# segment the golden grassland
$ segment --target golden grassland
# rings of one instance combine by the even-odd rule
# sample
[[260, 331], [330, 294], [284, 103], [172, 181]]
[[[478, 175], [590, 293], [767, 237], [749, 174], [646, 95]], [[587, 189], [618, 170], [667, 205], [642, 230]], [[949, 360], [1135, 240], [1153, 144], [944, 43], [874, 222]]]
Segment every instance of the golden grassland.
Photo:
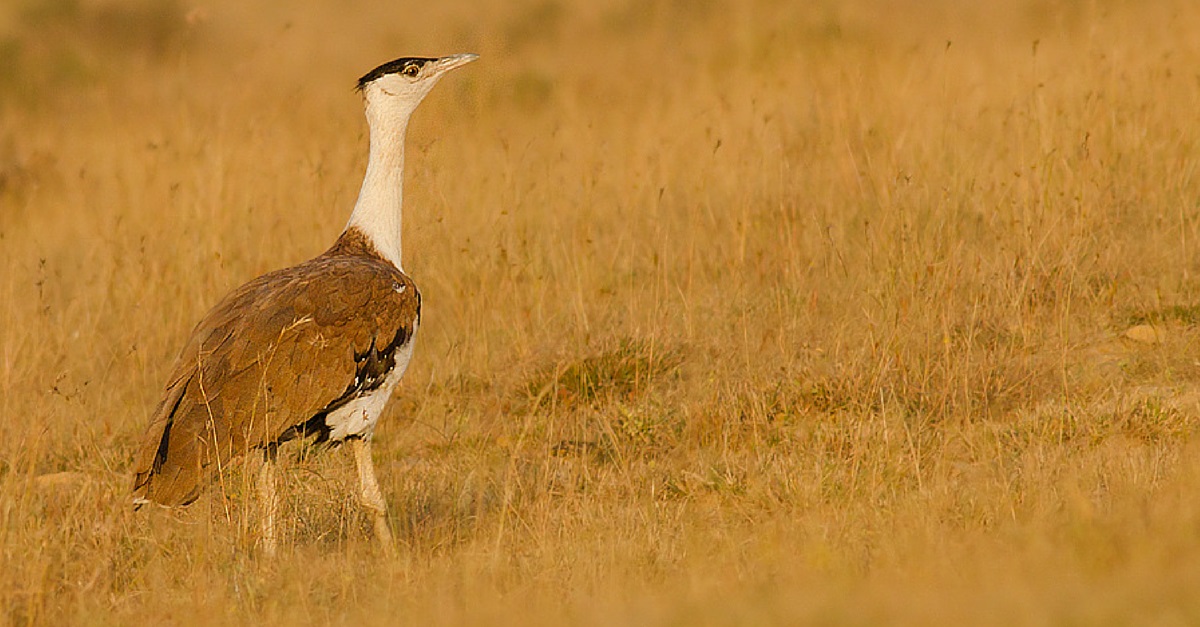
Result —
[[[211, 2], [194, 6], [138, 0], [28, 0], [0, 9], [0, 613], [6, 624], [596, 624], [1195, 624], [1200, 621], [1200, 265], [1200, 7], [1192, 2], [653, 1], [421, 3], [408, 6]], [[408, 143], [405, 261], [427, 304], [417, 355], [376, 435], [376, 459], [402, 551], [390, 562], [373, 545], [344, 452], [284, 455], [285, 550], [273, 563], [257, 556], [254, 509], [239, 468], [185, 512], [132, 511], [127, 500], [131, 456], [187, 330], [224, 292], [255, 275], [320, 253], [347, 219], [365, 163], [366, 134], [353, 79], [393, 56], [476, 51], [482, 60], [446, 78], [416, 114]]]

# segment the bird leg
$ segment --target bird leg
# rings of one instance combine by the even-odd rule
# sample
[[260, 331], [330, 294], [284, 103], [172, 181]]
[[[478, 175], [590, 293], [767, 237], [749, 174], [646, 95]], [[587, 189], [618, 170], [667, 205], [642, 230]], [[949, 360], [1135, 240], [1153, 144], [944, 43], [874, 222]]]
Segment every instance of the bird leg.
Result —
[[262, 508], [262, 532], [261, 541], [264, 554], [269, 557], [274, 557], [276, 552], [277, 544], [275, 529], [275, 512], [277, 508], [275, 485], [276, 448], [271, 445], [262, 449], [261, 462], [258, 471], [258, 486], [260, 501]]
[[360, 498], [363, 506], [372, 511], [374, 515], [374, 521], [375, 533], [386, 554], [390, 556], [394, 555], [394, 545], [387, 519], [387, 506], [378, 485], [371, 456], [371, 448], [369, 439], [357, 437], [350, 440], [350, 444], [354, 455], [361, 486]]

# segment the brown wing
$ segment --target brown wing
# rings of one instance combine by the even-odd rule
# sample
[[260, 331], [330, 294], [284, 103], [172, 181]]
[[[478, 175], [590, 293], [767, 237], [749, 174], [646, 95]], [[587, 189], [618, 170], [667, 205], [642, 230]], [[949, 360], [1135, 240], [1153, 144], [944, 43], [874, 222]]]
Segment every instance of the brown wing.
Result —
[[363, 363], [374, 358], [380, 347], [402, 345], [411, 339], [420, 306], [419, 295], [411, 280], [385, 261], [373, 257], [326, 255], [294, 267], [267, 274], [235, 290], [203, 318], [182, 352], [149, 427], [135, 464], [134, 497], [168, 505], [186, 504], [197, 497], [206, 478], [242, 452], [276, 442], [302, 428], [309, 419], [353, 391]]

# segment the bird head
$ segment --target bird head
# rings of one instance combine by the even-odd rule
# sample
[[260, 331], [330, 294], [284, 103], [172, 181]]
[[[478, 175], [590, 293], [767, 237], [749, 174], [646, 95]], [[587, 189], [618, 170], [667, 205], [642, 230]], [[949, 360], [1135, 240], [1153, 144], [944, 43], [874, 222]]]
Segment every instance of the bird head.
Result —
[[405, 120], [445, 73], [477, 59], [479, 55], [467, 53], [435, 58], [401, 58], [380, 65], [359, 79], [356, 89], [363, 94], [369, 117], [398, 118]]

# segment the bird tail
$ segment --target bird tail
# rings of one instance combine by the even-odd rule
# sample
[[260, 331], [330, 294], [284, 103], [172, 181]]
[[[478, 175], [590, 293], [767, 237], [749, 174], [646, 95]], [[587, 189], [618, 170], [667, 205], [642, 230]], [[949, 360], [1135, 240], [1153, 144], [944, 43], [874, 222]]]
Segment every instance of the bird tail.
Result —
[[169, 507], [187, 505], [198, 498], [205, 473], [204, 469], [208, 443], [200, 430], [206, 421], [204, 417], [196, 416], [197, 410], [203, 411], [203, 406], [199, 407], [187, 402], [187, 389], [192, 380], [188, 378], [174, 383], [157, 409], [145, 435], [134, 466], [132, 495], [135, 508], [148, 503], [153, 503]]
[[[135, 508], [151, 503], [169, 507], [188, 505], [199, 497], [201, 486], [201, 477], [203, 473], [194, 450], [199, 447], [195, 442], [186, 447], [191, 451], [173, 450], [169, 462], [164, 459], [157, 459], [148, 467], [140, 467], [135, 471], [132, 495]], [[192, 463], [184, 462], [184, 457], [190, 458]], [[163, 443], [168, 445], [168, 438], [164, 436]]]

